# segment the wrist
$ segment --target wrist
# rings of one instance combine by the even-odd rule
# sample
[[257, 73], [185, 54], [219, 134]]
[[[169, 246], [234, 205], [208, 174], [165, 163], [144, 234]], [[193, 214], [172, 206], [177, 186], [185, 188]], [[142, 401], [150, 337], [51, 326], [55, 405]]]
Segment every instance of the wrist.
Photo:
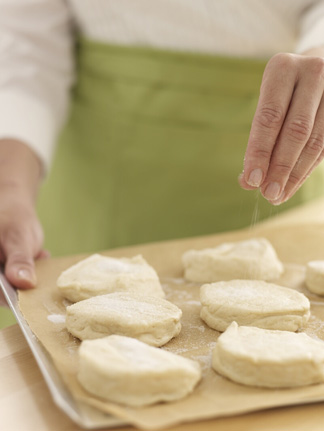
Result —
[[13, 139], [0, 139], [0, 193], [2, 194], [7, 193], [13, 195], [18, 199], [25, 201], [30, 201], [34, 204], [36, 199], [41, 179], [42, 166], [40, 161], [34, 152], [24, 143]]

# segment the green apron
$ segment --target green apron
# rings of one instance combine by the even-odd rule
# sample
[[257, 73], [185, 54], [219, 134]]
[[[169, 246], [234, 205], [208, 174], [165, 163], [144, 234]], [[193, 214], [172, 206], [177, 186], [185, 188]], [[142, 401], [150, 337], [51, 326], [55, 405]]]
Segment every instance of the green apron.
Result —
[[39, 214], [45, 230], [46, 246], [54, 255], [96, 251], [126, 245], [215, 233], [245, 227], [255, 221], [257, 207], [259, 220], [319, 195], [323, 188], [322, 171], [318, 170], [304, 188], [287, 204], [274, 208], [254, 192], [241, 190], [237, 179], [242, 169], [244, 154], [257, 101], [265, 61], [229, 58], [187, 53], [168, 52], [154, 49], [114, 46], [82, 40], [78, 47], [78, 78], [73, 93], [70, 117], [60, 139], [51, 173], [43, 188], [39, 204]]

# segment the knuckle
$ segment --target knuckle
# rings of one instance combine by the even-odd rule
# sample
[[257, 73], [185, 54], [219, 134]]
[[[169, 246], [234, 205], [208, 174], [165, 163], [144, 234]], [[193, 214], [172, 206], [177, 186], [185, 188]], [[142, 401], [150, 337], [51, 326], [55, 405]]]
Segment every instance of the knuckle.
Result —
[[289, 184], [293, 187], [297, 186], [301, 180], [301, 177], [293, 170], [290, 174], [289, 178], [287, 182], [287, 184]]
[[[259, 146], [256, 144], [254, 144], [253, 157], [259, 161], [267, 161], [269, 160], [271, 156], [271, 152], [269, 149], [263, 148]], [[253, 146], [253, 143], [252, 144]]]
[[282, 123], [284, 118], [284, 114], [283, 110], [280, 106], [273, 104], [264, 104], [260, 109], [256, 117], [256, 120], [258, 124], [264, 128], [269, 129], [278, 128]]
[[9, 227], [7, 228], [2, 230], [1, 233], [1, 243], [4, 244], [9, 243], [18, 245], [21, 241], [21, 237], [23, 234], [24, 233], [20, 231], [22, 230], [13, 227]]
[[309, 139], [305, 147], [305, 151], [311, 156], [317, 156], [323, 151], [324, 147], [324, 136], [322, 135], [316, 134], [312, 134]]
[[22, 266], [26, 268], [29, 267], [27, 268], [33, 267], [33, 259], [30, 257], [29, 257], [24, 253], [20, 251], [15, 251], [17, 252], [12, 252], [8, 258], [8, 259], [12, 265]]
[[289, 53], [277, 53], [270, 59], [268, 63], [271, 66], [281, 67], [281, 70], [285, 70], [292, 67], [292, 66], [294, 62], [294, 55]]
[[13, 227], [11, 228], [3, 229], [0, 234], [0, 240], [1, 246], [8, 256], [10, 252], [10, 258], [19, 261], [24, 260], [26, 256], [32, 253], [33, 246], [39, 242], [37, 236], [32, 229], [24, 229], [21, 227]]
[[287, 124], [286, 128], [286, 132], [288, 136], [294, 140], [298, 141], [305, 141], [309, 136], [311, 132], [312, 128], [312, 123], [308, 117], [299, 115]]
[[292, 170], [292, 166], [289, 163], [285, 162], [278, 162], [273, 165], [273, 171], [275, 171], [277, 176], [282, 177], [288, 177], [290, 174]]
[[313, 57], [309, 59], [310, 65], [310, 70], [312, 74], [315, 79], [317, 78], [321, 80], [324, 78], [324, 58], [320, 57]]
[[8, 218], [8, 216], [4, 217], [3, 218], [0, 213], [0, 243], [3, 245], [9, 245], [19, 248], [26, 247], [27, 245], [40, 244], [43, 242], [43, 232], [42, 228], [40, 224], [36, 218], [28, 218], [18, 219], [14, 217]]

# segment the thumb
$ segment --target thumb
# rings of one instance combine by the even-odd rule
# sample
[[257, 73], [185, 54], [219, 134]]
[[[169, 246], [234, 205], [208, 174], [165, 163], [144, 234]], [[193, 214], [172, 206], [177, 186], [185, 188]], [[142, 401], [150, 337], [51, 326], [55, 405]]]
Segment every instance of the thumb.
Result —
[[7, 244], [3, 244], [3, 250], [6, 257], [5, 270], [5, 275], [11, 284], [18, 288], [26, 289], [35, 287], [37, 282], [33, 254], [31, 248], [21, 239], [19, 244], [14, 241], [8, 240]]

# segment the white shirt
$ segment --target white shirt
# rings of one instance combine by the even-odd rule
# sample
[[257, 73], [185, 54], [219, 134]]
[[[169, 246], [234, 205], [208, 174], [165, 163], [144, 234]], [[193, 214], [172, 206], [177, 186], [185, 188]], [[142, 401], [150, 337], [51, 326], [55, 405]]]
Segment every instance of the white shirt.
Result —
[[73, 44], [76, 31], [93, 40], [119, 44], [146, 46], [174, 50], [238, 56], [267, 58], [278, 52], [301, 52], [316, 46], [324, 45], [324, 1], [306, 0], [0, 0], [0, 138], [13, 138], [21, 140], [31, 147], [40, 158], [46, 171], [49, 165], [58, 133], [66, 117], [69, 99], [69, 92], [74, 76], [74, 65]]

